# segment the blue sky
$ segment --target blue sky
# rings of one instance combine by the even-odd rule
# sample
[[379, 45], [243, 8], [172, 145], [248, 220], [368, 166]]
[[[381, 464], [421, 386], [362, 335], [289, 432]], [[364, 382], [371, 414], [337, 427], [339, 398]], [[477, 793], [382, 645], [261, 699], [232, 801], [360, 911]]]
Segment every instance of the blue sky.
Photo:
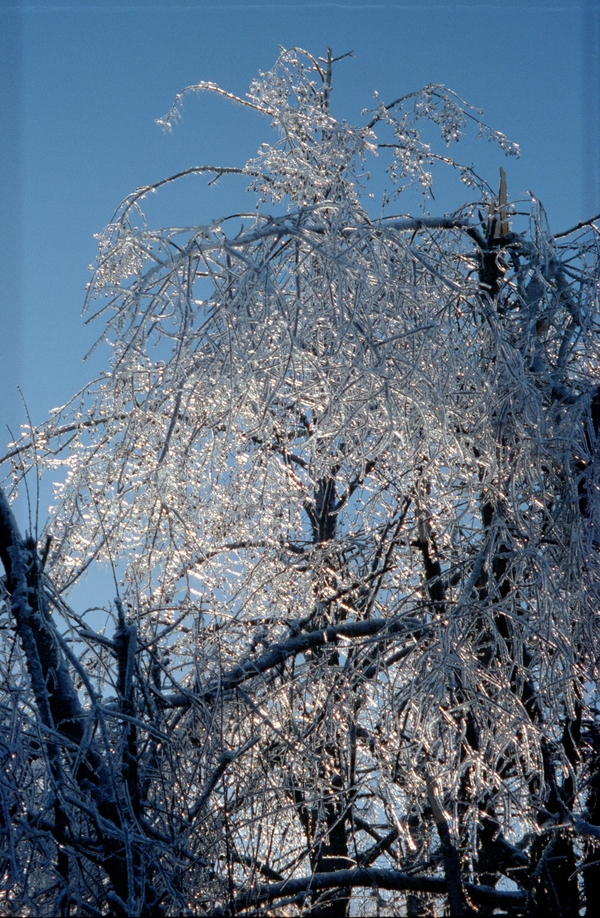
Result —
[[[269, 125], [257, 115], [207, 95], [188, 100], [182, 122], [171, 135], [163, 133], [154, 122], [168, 110], [177, 91], [200, 80], [210, 80], [241, 96], [258, 70], [271, 68], [280, 47], [301, 46], [315, 54], [354, 52], [355, 57], [337, 65], [332, 102], [333, 113], [357, 122], [363, 108], [372, 106], [374, 89], [385, 102], [430, 82], [441, 82], [484, 111], [485, 120], [521, 145], [522, 157], [505, 161], [489, 144], [466, 145], [463, 155], [495, 186], [500, 163], [507, 169], [509, 194], [533, 191], [545, 204], [552, 228], [561, 230], [600, 211], [597, 150], [600, 143], [598, 34], [600, 13], [596, 2], [566, 0], [489, 3], [415, 2], [411, 3], [213, 2], [162, 3], [142, 2], [0, 2], [0, 114], [2, 118], [0, 185], [0, 450], [25, 418], [15, 387], [20, 384], [34, 422], [41, 422], [50, 408], [63, 402], [100, 368], [107, 353], [99, 351], [87, 365], [81, 359], [101, 329], [84, 327], [80, 317], [89, 265], [95, 257], [95, 240], [122, 198], [134, 188], [196, 164], [241, 165], [269, 135]], [[202, 222], [248, 207], [242, 182], [208, 188], [202, 179], [194, 179], [180, 191], [157, 196], [150, 204], [153, 222]], [[469, 197], [465, 188], [447, 186], [430, 205], [430, 211], [453, 209]]]

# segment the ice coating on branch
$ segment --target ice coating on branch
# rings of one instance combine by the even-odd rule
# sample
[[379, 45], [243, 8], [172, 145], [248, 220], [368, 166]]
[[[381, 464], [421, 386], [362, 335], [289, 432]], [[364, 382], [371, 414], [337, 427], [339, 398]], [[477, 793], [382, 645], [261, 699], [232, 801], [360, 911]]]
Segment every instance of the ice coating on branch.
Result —
[[[462, 841], [469, 870], [478, 871], [476, 838], [487, 810], [495, 842], [501, 830], [541, 832], [537, 806], [547, 802], [550, 783], [572, 768], [561, 738], [583, 704], [579, 678], [593, 699], [596, 661], [585, 655], [598, 641], [599, 556], [598, 235], [591, 230], [564, 245], [550, 235], [543, 211], [534, 201], [529, 227], [516, 231], [504, 180], [493, 189], [423, 138], [421, 126], [433, 121], [445, 146], [459, 139], [471, 119], [510, 154], [516, 151], [449, 90], [436, 84], [370, 111], [368, 125], [356, 128], [335, 120], [325, 62], [293, 48], [252, 84], [247, 105], [270, 118], [278, 136], [241, 169], [250, 177], [258, 209], [209, 226], [153, 228], [131, 217], [149, 188], [128, 197], [103, 235], [88, 300], [112, 349], [109, 369], [36, 433], [37, 463], [66, 473], [57, 493], [49, 565], [57, 589], [66, 590], [96, 558], [115, 565], [145, 653], [164, 640], [153, 661], [155, 712], [180, 708], [168, 726], [197, 801], [177, 824], [185, 834], [207, 806], [210, 842], [222, 858], [222, 795], [208, 801], [235, 749], [254, 750], [235, 773], [239, 850], [266, 857], [290, 844], [273, 869], [325, 872], [316, 852], [346, 817], [335, 809], [342, 796], [358, 821], [395, 827], [396, 857], [439, 867], [422, 838], [430, 769], [446, 799], [437, 814]], [[363, 205], [357, 171], [376, 150], [394, 182], [430, 186], [436, 162], [456, 168], [465, 182], [481, 189], [481, 200], [449, 215], [374, 219]], [[208, 763], [202, 781], [196, 776], [197, 734]], [[17, 462], [34, 464], [31, 444], [14, 453]], [[547, 742], [557, 751], [552, 776], [544, 765]], [[176, 733], [189, 714], [196, 733]], [[522, 866], [522, 850], [513, 845], [511, 864]], [[206, 740], [203, 716], [220, 735]], [[194, 88], [230, 96], [211, 83]], [[277, 213], [262, 212], [265, 201], [278, 203]]]
[[331, 88], [322, 72], [315, 72], [315, 64], [302, 53], [295, 49], [289, 52], [283, 52], [273, 69], [252, 82], [248, 96], [253, 103], [274, 114], [272, 125], [279, 135], [276, 144], [264, 144], [259, 151], [259, 157], [248, 162], [247, 169], [261, 172], [251, 185], [263, 198], [278, 201], [285, 197], [294, 205], [318, 204], [326, 200], [357, 203], [353, 170], [364, 163], [366, 154], [375, 152], [375, 136], [368, 128], [358, 128], [336, 120], [330, 113], [329, 98]]

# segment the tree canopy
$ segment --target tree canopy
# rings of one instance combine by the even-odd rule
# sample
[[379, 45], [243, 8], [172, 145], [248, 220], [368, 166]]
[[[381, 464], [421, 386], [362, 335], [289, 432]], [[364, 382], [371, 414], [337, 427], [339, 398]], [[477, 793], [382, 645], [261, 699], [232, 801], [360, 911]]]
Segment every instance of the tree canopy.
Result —
[[[216, 92], [269, 117], [276, 137], [245, 165], [197, 166], [129, 195], [103, 233], [85, 307], [111, 348], [107, 371], [8, 448], [7, 496], [30, 473], [57, 476], [55, 504], [45, 531], [22, 536], [6, 496], [0, 495], [1, 629], [0, 751], [2, 755], [0, 903], [5, 914], [224, 915], [576, 915], [600, 893], [600, 738], [598, 684], [600, 540], [599, 234], [593, 219], [563, 233], [551, 233], [540, 201], [509, 201], [504, 171], [497, 191], [447, 150], [470, 126], [510, 155], [518, 149], [450, 90], [434, 84], [368, 111], [359, 127], [335, 119], [330, 103], [334, 60], [291, 49], [253, 82], [245, 100], [207, 82], [183, 91], [162, 123], [172, 127], [186, 91]], [[147, 194], [193, 173], [225, 181], [230, 173], [248, 176], [250, 205], [208, 226], [151, 228], [141, 210]], [[473, 198], [449, 215], [391, 213], [404, 187], [417, 184], [428, 198], [437, 167], [455, 170]], [[97, 611], [71, 609], [67, 593], [96, 561], [112, 565], [118, 595], [99, 628]], [[382, 213], [374, 217], [364, 183], [376, 153], [388, 178]], [[427, 131], [441, 132], [441, 153]]]

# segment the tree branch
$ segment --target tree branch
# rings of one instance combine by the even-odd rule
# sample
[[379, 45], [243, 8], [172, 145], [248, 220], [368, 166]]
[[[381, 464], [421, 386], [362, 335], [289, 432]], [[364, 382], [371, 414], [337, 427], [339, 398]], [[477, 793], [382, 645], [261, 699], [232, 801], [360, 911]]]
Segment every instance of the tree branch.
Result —
[[460, 871], [460, 863], [458, 854], [452, 840], [449, 828], [441, 805], [438, 798], [436, 783], [432, 777], [427, 779], [427, 795], [433, 814], [441, 844], [444, 863], [444, 870], [448, 888], [448, 898], [451, 918], [462, 918], [464, 913], [463, 900], [463, 886]]
[[294, 637], [284, 642], [272, 644], [264, 654], [255, 660], [247, 660], [232, 669], [220, 679], [199, 692], [161, 697], [167, 707], [189, 707], [194, 701], [205, 702], [212, 700], [220, 693], [232, 690], [244, 682], [263, 674], [281, 664], [289, 658], [324, 645], [328, 643], [335, 644], [340, 637], [353, 638], [373, 636], [381, 632], [391, 635], [400, 632], [399, 622], [390, 622], [384, 619], [344, 623]]
[[[375, 868], [348, 869], [316, 874], [300, 878], [293, 878], [279, 883], [258, 885], [249, 890], [238, 895], [232, 902], [209, 913], [212, 918], [220, 918], [233, 912], [236, 914], [265, 902], [273, 902], [283, 896], [292, 896], [300, 893], [311, 894], [327, 889], [360, 887], [403, 891], [424, 892], [440, 896], [448, 892], [447, 879], [435, 877], [409, 875], [396, 870]], [[476, 904], [511, 910], [522, 910], [527, 902], [527, 893], [520, 890], [509, 891], [497, 890], [489, 886], [466, 883], [465, 889]]]
[[554, 239], [565, 237], [582, 228], [592, 225], [597, 221], [600, 220], [600, 213], [587, 220], [578, 222], [575, 226], [563, 232], [554, 234]]

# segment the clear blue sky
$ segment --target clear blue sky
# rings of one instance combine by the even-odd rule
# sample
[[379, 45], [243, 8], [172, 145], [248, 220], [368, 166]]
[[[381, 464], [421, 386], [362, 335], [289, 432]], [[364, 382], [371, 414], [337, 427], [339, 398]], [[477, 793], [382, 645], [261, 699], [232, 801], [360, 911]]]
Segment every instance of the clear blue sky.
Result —
[[[269, 125], [253, 114], [207, 94], [187, 101], [184, 120], [172, 135], [162, 133], [154, 121], [168, 110], [177, 91], [200, 80], [211, 80], [242, 96], [259, 69], [267, 70], [275, 61], [279, 46], [300, 45], [316, 55], [354, 51], [355, 58], [337, 66], [332, 112], [359, 122], [361, 109], [372, 105], [374, 89], [385, 102], [430, 82], [443, 82], [484, 112], [485, 120], [521, 145], [522, 159], [505, 161], [487, 144], [465, 148], [465, 155], [495, 186], [501, 162], [507, 169], [509, 194], [532, 191], [544, 202], [553, 228], [561, 230], [600, 211], [597, 150], [600, 145], [598, 31], [600, 4], [583, 0], [504, 0], [500, 2], [294, 2], [108, 2], [27, 0], [21, 4], [0, 0], [0, 85], [2, 162], [0, 169], [0, 453], [9, 438], [6, 423], [16, 428], [25, 418], [14, 388], [19, 382], [35, 423], [42, 421], [51, 407], [62, 403], [93, 374], [107, 354], [82, 365], [83, 355], [100, 329], [83, 327], [80, 316], [89, 265], [95, 257], [94, 233], [101, 231], [122, 198], [136, 187], [198, 163], [242, 164], [269, 135]], [[180, 196], [159, 196], [151, 203], [153, 220], [202, 222], [247, 207], [242, 184], [208, 190], [205, 181], [195, 178]], [[460, 205], [468, 193], [457, 189], [438, 199], [440, 210]]]

